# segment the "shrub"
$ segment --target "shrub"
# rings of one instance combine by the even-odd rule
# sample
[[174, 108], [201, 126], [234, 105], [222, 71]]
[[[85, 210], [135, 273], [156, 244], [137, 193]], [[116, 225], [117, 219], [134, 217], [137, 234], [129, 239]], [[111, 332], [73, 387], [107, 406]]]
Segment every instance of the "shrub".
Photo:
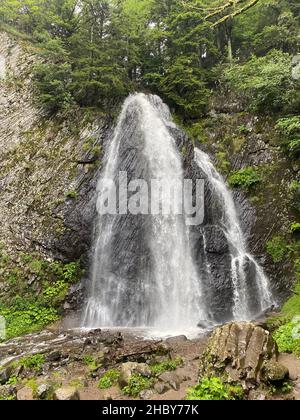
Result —
[[240, 187], [246, 189], [250, 189], [257, 184], [261, 182], [262, 179], [255, 169], [251, 167], [247, 167], [231, 174], [228, 181], [231, 187]]
[[284, 258], [287, 251], [287, 245], [284, 239], [280, 236], [275, 236], [272, 240], [267, 242], [267, 251], [271, 256], [273, 260], [274, 263], [278, 263], [282, 262]]
[[119, 371], [115, 369], [112, 369], [108, 371], [103, 375], [98, 384], [98, 387], [101, 389], [105, 389], [110, 388], [116, 384], [120, 375], [120, 373]]
[[243, 395], [243, 389], [239, 386], [231, 385], [224, 383], [221, 379], [216, 377], [210, 378], [203, 378], [198, 385], [195, 386], [188, 389], [186, 399], [189, 400], [237, 400], [242, 399]]

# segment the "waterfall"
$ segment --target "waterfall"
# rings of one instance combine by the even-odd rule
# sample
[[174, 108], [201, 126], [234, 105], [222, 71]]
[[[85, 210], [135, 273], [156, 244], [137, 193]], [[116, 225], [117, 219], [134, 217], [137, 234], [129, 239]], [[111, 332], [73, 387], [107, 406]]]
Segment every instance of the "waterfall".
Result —
[[[274, 302], [270, 292], [268, 280], [262, 269], [252, 256], [247, 251], [245, 239], [239, 220], [233, 197], [221, 175], [217, 172], [208, 155], [197, 148], [195, 150], [195, 160], [198, 165], [206, 176], [207, 180], [213, 191], [214, 196], [219, 202], [222, 209], [222, 215], [220, 220], [220, 224], [230, 246], [231, 260], [231, 269], [234, 292], [234, 302], [233, 313], [234, 319], [241, 320], [248, 320], [271, 307]], [[252, 280], [255, 284], [249, 289], [247, 282], [247, 277], [246, 266], [253, 265], [253, 271], [254, 275]], [[254, 311], [251, 310], [251, 302], [254, 298], [259, 299]], [[257, 290], [256, 296], [252, 295], [255, 289]]]
[[[96, 241], [93, 253], [91, 286], [83, 321], [84, 327], [104, 327], [125, 326], [152, 327], [162, 331], [184, 330], [196, 326], [200, 319], [205, 319], [203, 308], [201, 285], [190, 251], [189, 234], [184, 215], [170, 214], [149, 215], [139, 219], [139, 226], [133, 229], [142, 230], [142, 237], [145, 242], [142, 266], [134, 280], [126, 266], [130, 258], [130, 249], [121, 249], [122, 260], [118, 254], [120, 247], [131, 248], [131, 239], [125, 243], [124, 237], [116, 239], [118, 229], [128, 221], [135, 222], [127, 215], [104, 216], [98, 213]], [[135, 165], [141, 166], [139, 175], [148, 180], [152, 179], [163, 180], [165, 186], [171, 186], [175, 179], [183, 183], [184, 176], [181, 157], [174, 139], [168, 129], [173, 126], [168, 108], [158, 97], [137, 94], [129, 97], [125, 102], [111, 143], [107, 152], [106, 165], [99, 184], [98, 195], [102, 195], [103, 179], [115, 180], [121, 167], [121, 149], [127, 143], [126, 155], [128, 159], [128, 151], [138, 140], [137, 151], [139, 158]], [[117, 275], [113, 265], [114, 258], [123, 266], [123, 275]], [[166, 204], [171, 206], [173, 197], [165, 197]], [[131, 159], [130, 163], [131, 171], [133, 166]]]
[[[273, 301], [265, 274], [248, 250], [233, 198], [224, 180], [214, 167], [208, 155], [195, 148], [195, 156], [188, 169], [183, 167], [183, 159], [179, 150], [184, 144], [184, 135], [172, 121], [169, 109], [158, 96], [141, 94], [129, 95], [124, 103], [112, 138], [107, 147], [103, 168], [97, 186], [97, 216], [95, 226], [95, 239], [92, 251], [90, 279], [87, 300], [83, 313], [82, 326], [88, 328], [109, 327], [140, 327], [168, 333], [186, 333], [199, 325], [217, 324], [231, 319], [250, 320], [271, 306]], [[188, 174], [193, 180], [204, 177], [209, 195], [209, 204], [205, 205], [206, 217], [202, 226], [188, 226], [185, 213], [163, 212], [146, 214], [141, 212], [131, 213], [124, 210], [124, 205], [128, 206], [129, 201], [142, 187], [140, 181], [136, 182], [136, 190], [124, 193], [124, 181], [119, 176], [126, 173], [126, 187], [130, 181], [142, 180], [152, 187], [151, 180], [160, 180], [171, 191], [175, 180], [181, 185]], [[103, 214], [103, 196], [110, 197], [115, 195], [117, 212]], [[174, 203], [174, 194], [164, 196], [164, 203], [169, 209]]]

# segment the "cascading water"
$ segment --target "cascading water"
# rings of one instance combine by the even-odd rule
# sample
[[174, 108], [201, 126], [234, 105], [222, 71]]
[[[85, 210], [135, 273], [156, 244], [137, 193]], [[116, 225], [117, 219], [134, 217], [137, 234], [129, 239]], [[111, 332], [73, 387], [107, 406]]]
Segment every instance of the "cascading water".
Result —
[[[233, 198], [231, 193], [227, 187], [225, 182], [221, 175], [217, 172], [208, 155], [199, 149], [195, 149], [195, 160], [198, 165], [206, 176], [208, 182], [212, 189], [215, 199], [217, 199], [222, 209], [222, 214], [219, 223], [227, 239], [230, 248], [231, 258], [231, 268], [234, 291], [234, 304], [233, 313], [234, 319], [241, 320], [248, 320], [271, 307], [274, 303], [273, 299], [270, 292], [268, 281], [262, 269], [251, 255], [247, 252], [245, 240], [240, 224]], [[249, 294], [246, 267], [253, 264], [253, 276], [252, 293]], [[259, 299], [254, 311], [251, 310], [251, 301], [254, 298]], [[254, 289], [257, 289], [256, 296], [253, 296]]]
[[[266, 277], [262, 269], [247, 251], [245, 240], [238, 218], [233, 198], [220, 174], [215, 169], [207, 154], [195, 149], [195, 165], [189, 174], [194, 179], [204, 177], [206, 181], [206, 194], [209, 190], [209, 205], [205, 204], [206, 218], [202, 226], [187, 227], [185, 215], [175, 213], [165, 214], [132, 214], [120, 211], [113, 214], [103, 214], [101, 206], [104, 190], [110, 194], [119, 193], [116, 205], [119, 210], [131, 198], [122, 189], [123, 182], [118, 175], [126, 172], [126, 184], [133, 180], [145, 180], [149, 185], [153, 179], [164, 181], [164, 186], [172, 188], [175, 179], [181, 184], [186, 175], [179, 150], [178, 136], [184, 137], [172, 121], [168, 107], [157, 96], [140, 94], [130, 95], [125, 102], [112, 140], [106, 153], [106, 160], [97, 189], [97, 222], [95, 228], [95, 242], [92, 255], [91, 279], [87, 303], [83, 315], [82, 326], [89, 328], [108, 327], [149, 327], [164, 333], [185, 333], [198, 325], [216, 324], [230, 319], [249, 320], [271, 306], [273, 302]], [[174, 196], [164, 197], [164, 205], [172, 207]], [[131, 191], [131, 197], [137, 191]]]
[[[126, 276], [118, 276], [113, 268], [113, 260], [119, 257], [116, 252], [122, 246], [127, 247], [123, 237], [118, 242], [118, 247], [114, 243], [117, 230], [131, 216], [125, 215], [106, 216], [99, 214], [98, 219], [97, 239], [94, 251], [92, 273], [92, 284], [83, 322], [84, 327], [104, 327], [127, 326], [152, 327], [162, 331], [173, 330], [184, 330], [197, 325], [199, 319], [205, 319], [201, 296], [201, 284], [191, 256], [188, 231], [184, 215], [170, 214], [149, 215], [139, 220], [146, 244], [143, 266], [133, 284], [130, 271], [125, 268]], [[112, 141], [107, 154], [107, 160], [98, 194], [103, 192], [103, 179], [116, 180], [120, 167], [120, 151], [125, 137], [130, 149], [137, 139], [139, 143], [139, 163], [142, 167], [140, 175], [147, 180], [153, 179], [162, 180], [167, 188], [173, 184], [175, 179], [182, 183], [184, 177], [181, 158], [174, 139], [169, 132], [168, 125], [172, 126], [169, 110], [158, 97], [135, 94], [126, 100]], [[131, 254], [122, 249], [124, 259], [119, 264], [126, 265]], [[164, 198], [164, 205], [172, 205], [172, 196]], [[128, 128], [131, 123], [134, 127], [133, 131]]]

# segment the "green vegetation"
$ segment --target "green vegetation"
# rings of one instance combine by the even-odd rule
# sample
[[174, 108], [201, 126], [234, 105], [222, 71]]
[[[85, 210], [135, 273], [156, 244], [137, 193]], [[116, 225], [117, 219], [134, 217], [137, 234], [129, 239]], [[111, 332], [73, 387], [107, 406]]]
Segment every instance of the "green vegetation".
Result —
[[167, 371], [171, 371], [176, 370], [182, 363], [182, 359], [180, 358], [178, 358], [174, 360], [167, 360], [160, 363], [155, 364], [150, 366], [152, 371], [153, 375], [157, 375], [157, 376]]
[[292, 68], [290, 55], [281, 51], [273, 50], [263, 57], [252, 56], [250, 60], [244, 64], [237, 64], [228, 68], [225, 72], [225, 78], [228, 82], [241, 96], [243, 100], [249, 104], [250, 109], [256, 112], [264, 112], [288, 110], [297, 108], [298, 104], [295, 99], [297, 85], [291, 77]]
[[[79, 7], [79, 0], [28, 0], [24, 9], [22, 0], [2, 0], [0, 7], [0, 25], [13, 34], [34, 43], [39, 62], [35, 66], [35, 85], [40, 103], [52, 114], [75, 106], [90, 108], [111, 109], [131, 91], [139, 89], [146, 89], [159, 94], [186, 120], [198, 118], [206, 114], [209, 108], [212, 90], [217, 86], [229, 90], [252, 110], [261, 112], [280, 111], [298, 112], [299, 108], [298, 80], [291, 78], [291, 59], [297, 52], [299, 25], [299, 9], [294, 0], [266, 1], [252, 2], [248, 0], [239, 0], [238, 6], [224, 0], [213, 1], [214, 13], [211, 13], [211, 2], [207, 0], [192, 0], [185, 2], [173, 0], [82, 0]], [[247, 134], [247, 130], [241, 129], [241, 133]]]
[[295, 158], [299, 157], [300, 153], [300, 116], [289, 117], [283, 118], [278, 120], [276, 127], [281, 136], [283, 137], [281, 143], [284, 148], [288, 151], [291, 156]]
[[108, 371], [101, 377], [101, 378], [98, 384], [98, 387], [101, 389], [105, 389], [110, 388], [115, 385], [117, 384], [118, 379], [120, 375], [120, 372], [116, 369], [112, 369]]
[[20, 366], [26, 369], [32, 370], [36, 372], [39, 372], [42, 368], [45, 363], [45, 356], [42, 354], [33, 354], [35, 355], [28, 356], [21, 359], [17, 362], [17, 366]]
[[39, 330], [49, 324], [58, 320], [62, 303], [64, 300], [70, 285], [78, 281], [82, 274], [79, 261], [66, 264], [57, 261], [51, 262], [41, 258], [38, 254], [27, 254], [21, 253], [13, 257], [6, 253], [3, 248], [0, 248], [0, 262], [1, 278], [3, 282], [9, 284], [10, 288], [8, 293], [0, 301], [0, 315], [6, 319], [6, 324], [7, 328], [6, 333], [8, 339], [12, 337]]
[[223, 382], [220, 378], [216, 377], [209, 378], [202, 378], [198, 385], [188, 389], [187, 393], [186, 400], [238, 400], [242, 399], [243, 395], [243, 391], [242, 387], [230, 384]]
[[287, 244], [285, 240], [280, 236], [275, 236], [271, 240], [267, 242], [267, 251], [271, 256], [273, 260], [274, 263], [278, 263], [282, 262], [286, 255], [287, 251]]
[[136, 397], [143, 391], [151, 388], [154, 384], [154, 380], [155, 379], [146, 377], [140, 374], [134, 374], [130, 377], [129, 384], [129, 385], [123, 388], [123, 392], [124, 394], [132, 397]]
[[280, 352], [293, 353], [300, 358], [300, 316], [295, 317], [293, 321], [289, 322], [278, 328], [274, 334], [274, 338], [278, 346]]
[[299, 233], [300, 231], [300, 223], [296, 222], [294, 224], [293, 222], [290, 228], [291, 233]]
[[250, 167], [245, 168], [231, 174], [229, 177], [228, 181], [231, 187], [240, 187], [248, 190], [250, 189], [262, 181], [261, 177], [254, 168]]
[[72, 190], [68, 192], [67, 191], [66, 197], [72, 199], [77, 199], [78, 195], [78, 193], [76, 191]]

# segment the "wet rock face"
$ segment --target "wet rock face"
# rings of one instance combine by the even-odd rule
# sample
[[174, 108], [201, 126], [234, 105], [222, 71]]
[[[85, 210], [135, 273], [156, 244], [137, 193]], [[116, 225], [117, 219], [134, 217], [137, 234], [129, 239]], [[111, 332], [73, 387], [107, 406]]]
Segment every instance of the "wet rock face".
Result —
[[[29, 252], [36, 251], [47, 257], [61, 259], [65, 261], [73, 261], [85, 254], [90, 248], [95, 208], [93, 200], [96, 183], [101, 165], [102, 151], [98, 156], [94, 155], [93, 149], [101, 147], [110, 136], [112, 122], [110, 118], [95, 118], [93, 123], [85, 122], [84, 115], [75, 112], [65, 120], [43, 116], [43, 112], [35, 106], [32, 88], [32, 66], [35, 62], [36, 58], [24, 42], [17, 41], [4, 32], [0, 32], [0, 201], [0, 214], [1, 218], [0, 237], [8, 252], [14, 253], [15, 250]], [[8, 77], [13, 78], [17, 81], [17, 85], [8, 82]], [[76, 194], [69, 196], [70, 191]]]
[[208, 343], [207, 348], [201, 359], [200, 368], [200, 376], [206, 376], [224, 374], [234, 381], [242, 381], [247, 388], [255, 385], [266, 378], [264, 366], [275, 366], [278, 354], [277, 347], [272, 338], [270, 332], [253, 323], [239, 322], [233, 322], [215, 330]]

